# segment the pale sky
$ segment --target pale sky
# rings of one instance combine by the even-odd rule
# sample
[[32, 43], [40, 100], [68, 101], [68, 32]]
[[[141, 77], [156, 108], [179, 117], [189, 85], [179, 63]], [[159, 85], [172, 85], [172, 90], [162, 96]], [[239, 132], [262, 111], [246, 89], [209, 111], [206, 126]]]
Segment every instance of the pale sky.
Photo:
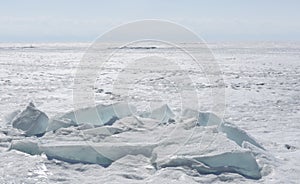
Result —
[[300, 1], [296, 0], [189, 0], [93, 0], [28, 0], [24, 1], [20, 0], [9, 0], [0, 2], [0, 42], [36, 42], [85, 41], [92, 41], [98, 36], [118, 25], [138, 20], [149, 19], [157, 19], [168, 20], [182, 25], [194, 31], [206, 41], [300, 41]]

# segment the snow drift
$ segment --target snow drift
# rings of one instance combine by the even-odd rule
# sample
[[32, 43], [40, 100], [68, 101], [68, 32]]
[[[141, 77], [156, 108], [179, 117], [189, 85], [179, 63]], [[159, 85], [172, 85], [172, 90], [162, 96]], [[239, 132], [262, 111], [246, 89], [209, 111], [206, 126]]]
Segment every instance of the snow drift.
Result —
[[[225, 122], [213, 113], [203, 112], [199, 112], [192, 110], [185, 110], [183, 114], [179, 116], [174, 114], [167, 105], [165, 105], [147, 114], [136, 115], [135, 108], [124, 103], [119, 103], [106, 106], [102, 105], [75, 110], [49, 119], [44, 112], [37, 110], [32, 103], [23, 111], [15, 116], [12, 121], [13, 127], [25, 131], [26, 136], [32, 136], [25, 139], [17, 140], [12, 141], [10, 149], [18, 150], [33, 155], [45, 154], [49, 159], [56, 159], [72, 163], [79, 163], [98, 164], [104, 167], [109, 167], [114, 163], [129, 155], [138, 157], [141, 155], [150, 159], [149, 164], [157, 170], [165, 168], [180, 167], [188, 168], [196, 171], [201, 174], [220, 174], [226, 172], [237, 173], [247, 178], [258, 179], [262, 177], [260, 172], [262, 167], [256, 160], [257, 152], [264, 153], [265, 151], [262, 145], [247, 133], [231, 123]], [[42, 137], [35, 136], [44, 133]], [[251, 152], [255, 149], [255, 153]]]

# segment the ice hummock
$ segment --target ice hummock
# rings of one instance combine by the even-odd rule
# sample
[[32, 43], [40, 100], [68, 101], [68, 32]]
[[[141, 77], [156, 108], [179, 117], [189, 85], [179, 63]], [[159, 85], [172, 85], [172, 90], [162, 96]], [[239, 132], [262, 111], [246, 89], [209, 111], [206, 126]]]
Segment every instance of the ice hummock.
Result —
[[[208, 174], [237, 173], [247, 178], [258, 179], [262, 177], [260, 172], [262, 167], [256, 160], [256, 155], [266, 154], [261, 144], [244, 131], [232, 124], [224, 121], [214, 114], [207, 112], [200, 112], [192, 110], [185, 110], [182, 116], [175, 115], [167, 105], [154, 109], [151, 113], [139, 115], [132, 113], [133, 108], [124, 103], [117, 103], [115, 104], [106, 106], [102, 105], [80, 109], [63, 114], [50, 119], [48, 125], [48, 119], [44, 118], [45, 113], [38, 111], [31, 103], [26, 109], [14, 118], [14, 122], [25, 122], [24, 127], [32, 120], [36, 123], [45, 123], [46, 119], [48, 127], [43, 127], [43, 132], [48, 131], [41, 137], [28, 137], [22, 140], [16, 140], [12, 141], [10, 149], [18, 150], [29, 154], [38, 155], [43, 153], [50, 159], [56, 159], [71, 163], [96, 164], [107, 167], [127, 156], [137, 156], [142, 155], [150, 160], [149, 165], [153, 166], [156, 170], [160, 170], [164, 168], [186, 167], [196, 171], [200, 174]], [[86, 125], [88, 128], [81, 128], [77, 125]], [[13, 126], [18, 129], [23, 126]], [[255, 149], [255, 153], [251, 152]], [[31, 133], [29, 135], [36, 135]]]

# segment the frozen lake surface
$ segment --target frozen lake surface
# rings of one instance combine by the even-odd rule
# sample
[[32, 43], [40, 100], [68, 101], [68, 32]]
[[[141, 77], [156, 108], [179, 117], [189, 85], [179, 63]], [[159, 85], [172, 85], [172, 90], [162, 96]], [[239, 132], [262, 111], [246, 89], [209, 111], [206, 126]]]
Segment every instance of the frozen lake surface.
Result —
[[[161, 115], [146, 116], [138, 121], [132, 117], [154, 110], [166, 103], [175, 115], [183, 110], [181, 106], [182, 100], [172, 81], [180, 83], [185, 91], [193, 90], [191, 86], [197, 89], [197, 96], [201, 111], [209, 111], [212, 104], [210, 94], [213, 88], [219, 88], [218, 83], [214, 85], [208, 83], [204, 73], [174, 68], [165, 60], [143, 60], [141, 65], [129, 65], [123, 70], [120, 66], [127, 60], [131, 61], [150, 54], [167, 57], [170, 61], [175, 60], [184, 65], [190, 61], [188, 57], [171, 48], [159, 45], [124, 47], [102, 67], [95, 83], [88, 83], [89, 89], [93, 90], [95, 103], [106, 105], [123, 101], [125, 97], [138, 111], [132, 116], [119, 118], [110, 128], [110, 135], [104, 142], [113, 143], [111, 147], [118, 153], [134, 149], [147, 150], [151, 153], [141, 151], [136, 155], [115, 155], [108, 151], [104, 155], [119, 160], [103, 167], [104, 160], [92, 160], [93, 155], [76, 158], [75, 152], [82, 149], [90, 151], [85, 141], [93, 141], [92, 147], [101, 150], [110, 149], [110, 144], [105, 145], [102, 138], [97, 136], [102, 129], [93, 125], [68, 126], [68, 121], [58, 122], [66, 128], [61, 128], [54, 132], [49, 131], [39, 139], [30, 135], [41, 131], [29, 132], [30, 137], [25, 137], [21, 132], [7, 124], [8, 115], [16, 110], [24, 110], [30, 101], [51, 119], [74, 109], [73, 98], [73, 84], [77, 67], [89, 44], [83, 43], [38, 43], [34, 44], [0, 43], [0, 159], [1, 163], [0, 174], [0, 183], [166, 183], [221, 183], [225, 182], [266, 183], [298, 183], [300, 168], [300, 53], [300, 43], [270, 42], [254, 42], [250, 43], [212, 43], [207, 45], [212, 51], [221, 70], [225, 85], [225, 106], [224, 121], [229, 122], [255, 139], [265, 150], [245, 144], [242, 148], [234, 136], [228, 136], [228, 129], [221, 127], [220, 134], [216, 132], [216, 127], [200, 126], [195, 128], [196, 133], [189, 145], [181, 140], [190, 135], [191, 117], [179, 120], [173, 117], [175, 122], [159, 118], [155, 121]], [[182, 143], [184, 149], [178, 152], [178, 158], [168, 158], [168, 153], [175, 149], [170, 145]], [[123, 79], [115, 84], [114, 79], [124, 70], [128, 71], [129, 78], [135, 80]], [[10, 150], [11, 144], [26, 146], [25, 151]], [[28, 149], [26, 141], [40, 144], [38, 149]], [[224, 158], [232, 162], [232, 167], [222, 167], [230, 163], [220, 164]], [[167, 134], [166, 142], [171, 144], [155, 144]], [[239, 159], [244, 165], [239, 168], [233, 163]], [[210, 168], [198, 167], [198, 162], [205, 163]], [[187, 73], [193, 80], [193, 84], [184, 77]], [[246, 148], [251, 149], [251, 156], [243, 152]], [[191, 163], [190, 158], [197, 161], [196, 167]], [[218, 157], [211, 159], [210, 155], [222, 155]], [[132, 144], [128, 147], [124, 146], [124, 142]], [[193, 44], [185, 44], [186, 47], [193, 47]], [[26, 154], [33, 150], [39, 153]], [[226, 154], [238, 151], [237, 155]], [[174, 54], [163, 55], [167, 51]], [[260, 167], [256, 170], [256, 161]], [[146, 75], [139, 79], [141, 73]], [[154, 159], [152, 148], [156, 154]], [[53, 158], [48, 160], [50, 154]], [[160, 122], [161, 126], [155, 127]], [[189, 104], [188, 98], [185, 104]], [[129, 131], [135, 130], [134, 134]], [[60, 153], [74, 152], [68, 154]]]

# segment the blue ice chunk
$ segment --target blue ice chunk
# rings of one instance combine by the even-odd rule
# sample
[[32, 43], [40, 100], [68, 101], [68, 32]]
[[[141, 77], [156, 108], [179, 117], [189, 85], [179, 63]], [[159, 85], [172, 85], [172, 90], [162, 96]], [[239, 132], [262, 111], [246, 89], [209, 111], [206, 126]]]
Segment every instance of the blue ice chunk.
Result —
[[198, 122], [198, 125], [203, 126], [220, 125], [222, 123], [222, 119], [218, 117], [218, 116], [211, 112], [200, 112], [195, 110], [189, 109], [185, 109], [183, 112], [182, 116], [186, 118], [193, 118], [191, 117], [197, 118]]
[[53, 119], [49, 120], [49, 123], [47, 128], [47, 132], [50, 131], [55, 131], [61, 128], [66, 128], [71, 126], [78, 125], [75, 122], [69, 119], [65, 118], [60, 118], [62, 119]]
[[40, 152], [39, 147], [37, 141], [32, 140], [28, 140], [26, 139], [24, 140], [16, 140], [12, 141], [12, 143], [10, 147], [10, 151], [12, 149], [27, 153], [33, 155], [37, 155], [41, 154], [41, 150]]
[[143, 113], [139, 116], [146, 118], [149, 118], [157, 120], [160, 122], [165, 123], [171, 121], [175, 116], [175, 115], [167, 104], [166, 104], [162, 105], [162, 106], [158, 108], [153, 110], [153, 111], [147, 113]]
[[220, 131], [226, 134], [227, 138], [231, 139], [232, 140], [238, 144], [238, 145], [242, 147], [243, 142], [248, 142], [259, 148], [264, 149], [254, 138], [249, 135], [243, 130], [232, 124], [227, 122], [225, 122], [219, 127], [219, 131]]
[[47, 115], [43, 112], [39, 110], [35, 107], [33, 103], [30, 103], [26, 108], [25, 110], [24, 110], [16, 116], [15, 117], [12, 121], [12, 126], [25, 132], [25, 135], [30, 136], [37, 135], [37, 136], [42, 134], [45, 133], [46, 129], [48, 125], [48, 121], [49, 119]]
[[89, 107], [80, 109], [73, 111], [72, 111], [61, 116], [60, 118], [66, 118], [71, 120], [77, 123], [78, 124], [84, 124], [89, 123], [95, 125], [112, 125], [116, 120], [132, 115], [137, 110], [132, 106], [131, 106], [126, 103], [120, 103], [122, 102], [110, 105], [98, 105], [94, 107]]

